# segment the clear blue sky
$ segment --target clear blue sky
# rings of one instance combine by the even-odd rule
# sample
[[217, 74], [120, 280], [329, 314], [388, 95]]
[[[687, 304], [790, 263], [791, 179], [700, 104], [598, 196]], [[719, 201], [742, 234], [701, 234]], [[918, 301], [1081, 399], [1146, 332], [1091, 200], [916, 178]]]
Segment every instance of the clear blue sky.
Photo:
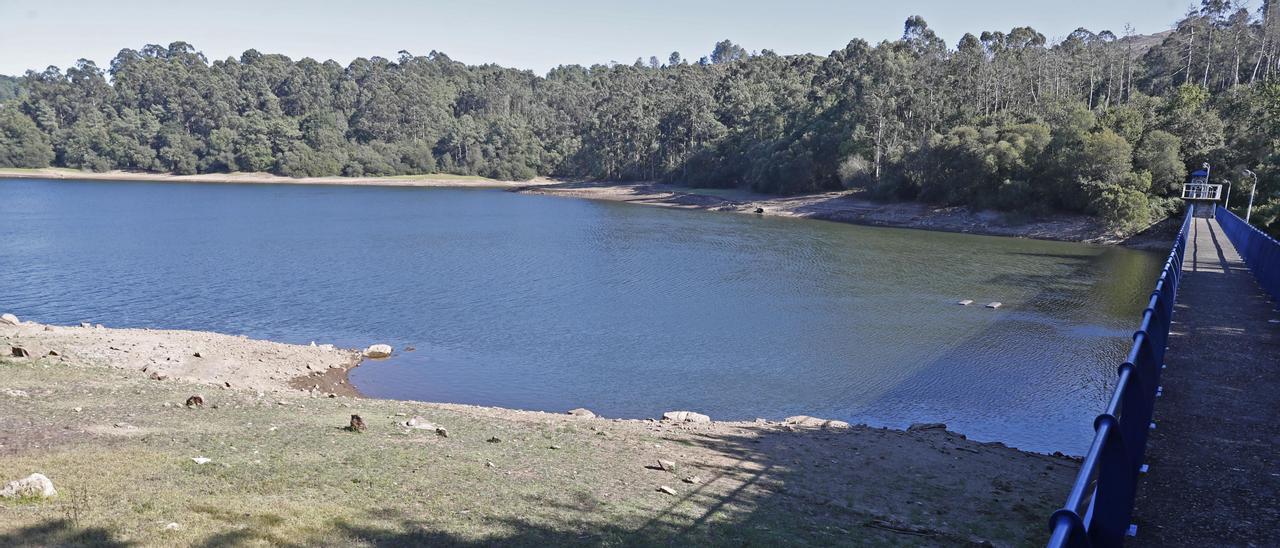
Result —
[[654, 55], [664, 61], [673, 50], [693, 60], [708, 53], [715, 42], [728, 37], [749, 50], [770, 49], [782, 54], [811, 52], [825, 54], [858, 36], [873, 42], [900, 36], [903, 20], [919, 13], [952, 47], [962, 34], [1030, 25], [1051, 38], [1060, 37], [1081, 26], [1097, 31], [1107, 29], [1121, 35], [1126, 22], [1142, 34], [1163, 31], [1187, 11], [1189, 0], [998, 0], [986, 1], [740, 0], [732, 1], [664, 0], [420, 1], [398, 0], [208, 0], [197, 2], [174, 0], [0, 0], [0, 74], [17, 74], [51, 65], [67, 67], [83, 56], [105, 68], [118, 50], [182, 40], [193, 44], [212, 60], [238, 55], [248, 48], [300, 58], [334, 59], [344, 64], [357, 57], [382, 56], [394, 59], [399, 49], [422, 55], [436, 49], [467, 63], [491, 62], [543, 72], [559, 64], [627, 63]]

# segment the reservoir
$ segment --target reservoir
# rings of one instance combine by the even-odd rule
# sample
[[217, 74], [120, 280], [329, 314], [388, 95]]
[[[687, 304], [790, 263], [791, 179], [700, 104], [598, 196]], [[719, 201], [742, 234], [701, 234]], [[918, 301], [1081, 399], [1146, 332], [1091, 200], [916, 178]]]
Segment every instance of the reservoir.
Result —
[[694, 410], [718, 420], [780, 419], [799, 414], [900, 429], [916, 422], [941, 422], [970, 437], [1036, 451], [1083, 454], [1092, 435], [1092, 418], [1103, 408], [1163, 256], [1121, 248], [670, 209], [472, 189], [0, 180], [0, 310], [45, 323], [207, 330], [303, 344], [313, 341], [358, 349], [381, 341], [398, 349], [391, 359], [365, 362], [350, 377], [364, 395], [560, 412], [580, 406], [610, 418], [651, 418], [672, 410]]

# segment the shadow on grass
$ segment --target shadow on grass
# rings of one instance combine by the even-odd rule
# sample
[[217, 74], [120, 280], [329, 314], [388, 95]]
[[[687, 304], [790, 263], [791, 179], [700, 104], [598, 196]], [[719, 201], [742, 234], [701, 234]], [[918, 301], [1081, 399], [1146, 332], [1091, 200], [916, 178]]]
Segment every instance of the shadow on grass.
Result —
[[111, 534], [104, 529], [92, 527], [86, 528], [78, 527], [67, 519], [57, 519], [22, 528], [0, 535], [0, 546], [9, 547], [85, 546], [110, 548], [131, 546], [130, 543], [115, 540]]

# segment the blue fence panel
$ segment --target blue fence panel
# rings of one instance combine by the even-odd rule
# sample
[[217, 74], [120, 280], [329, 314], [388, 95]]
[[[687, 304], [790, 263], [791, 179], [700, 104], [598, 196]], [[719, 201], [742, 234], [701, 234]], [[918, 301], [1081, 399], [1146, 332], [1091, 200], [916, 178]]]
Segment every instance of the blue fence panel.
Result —
[[1249, 267], [1258, 283], [1271, 295], [1274, 300], [1280, 301], [1280, 243], [1265, 233], [1249, 224], [1224, 208], [1218, 207], [1217, 218], [1224, 232]]
[[1192, 214], [1188, 211], [1145, 309], [1131, 349], [1118, 370], [1118, 382], [1107, 408], [1095, 421], [1095, 435], [1065, 505], [1050, 517], [1050, 547], [1120, 546], [1128, 532], [1137, 485], [1146, 445], [1178, 286], [1182, 275], [1181, 268]]

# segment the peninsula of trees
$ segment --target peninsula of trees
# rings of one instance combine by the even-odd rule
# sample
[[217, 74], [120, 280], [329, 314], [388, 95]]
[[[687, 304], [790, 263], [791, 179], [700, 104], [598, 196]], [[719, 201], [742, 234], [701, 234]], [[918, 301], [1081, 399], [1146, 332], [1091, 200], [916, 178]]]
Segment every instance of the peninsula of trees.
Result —
[[1275, 226], [1280, 212], [1280, 11], [1272, 0], [1254, 13], [1229, 0], [1206, 0], [1168, 32], [1150, 36], [1079, 29], [1057, 42], [1028, 27], [969, 34], [949, 48], [919, 16], [907, 19], [902, 38], [873, 45], [858, 39], [826, 56], [749, 52], [726, 39], [707, 57], [691, 62], [677, 53], [626, 64], [557, 67], [545, 75], [492, 65], [467, 66], [437, 52], [357, 59], [348, 65], [248, 51], [239, 57], [211, 62], [186, 42], [122, 50], [105, 71], [86, 59], [74, 66], [0, 79], [0, 168], [61, 166], [93, 170], [120, 169], [178, 173], [260, 171], [292, 176], [417, 174], [443, 172], [519, 180], [541, 175], [610, 180], [663, 180], [698, 186], [743, 186], [770, 193], [795, 193], [859, 187], [885, 198], [1036, 212], [1056, 210], [1098, 213], [1119, 226], [1138, 227], [1169, 213], [1189, 168], [1211, 161], [1220, 181], [1236, 182], [1233, 203], [1249, 193], [1244, 168], [1260, 176], [1255, 221]]

